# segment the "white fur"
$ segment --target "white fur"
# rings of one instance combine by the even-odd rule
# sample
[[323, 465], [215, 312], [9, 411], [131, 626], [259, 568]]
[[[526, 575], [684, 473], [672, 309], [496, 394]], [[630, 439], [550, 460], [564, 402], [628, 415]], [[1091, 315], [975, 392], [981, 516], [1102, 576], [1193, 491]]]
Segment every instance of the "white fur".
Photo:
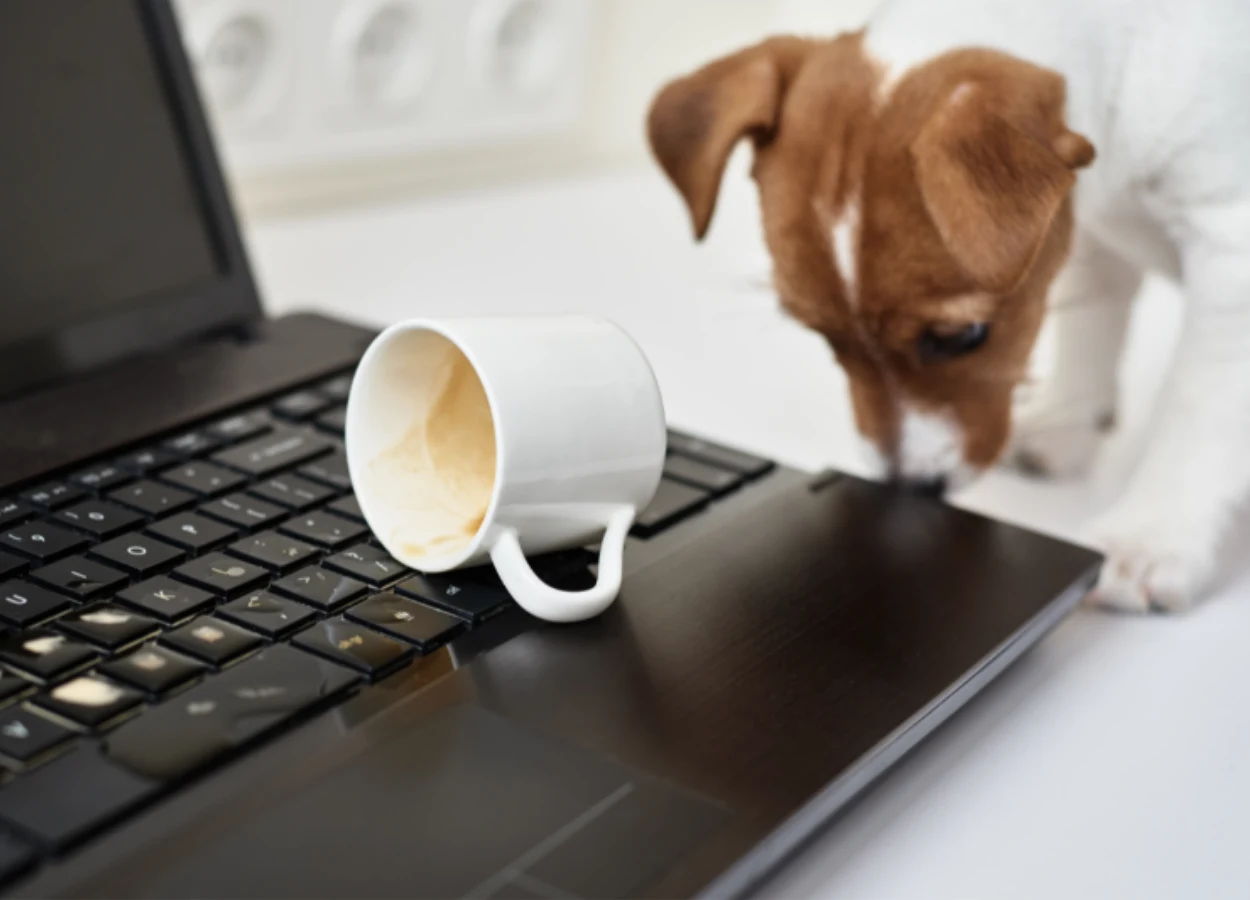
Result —
[[867, 477], [878, 480], [884, 480], [889, 474], [889, 463], [887, 458], [875, 443], [869, 440], [856, 431], [854, 439], [864, 473]]
[[1058, 461], [1058, 469], [1080, 469], [1091, 455], [1093, 418], [1115, 399], [1114, 375], [1127, 321], [1128, 298], [1147, 268], [1177, 279], [1188, 301], [1179, 349], [1157, 410], [1150, 446], [1124, 497], [1093, 530], [1110, 555], [1096, 597], [1109, 604], [1135, 610], [1184, 608], [1208, 584], [1226, 523], [1250, 492], [1250, 172], [1246, 164], [1250, 143], [1250, 2], [1230, 0], [885, 0], [869, 24], [867, 47], [893, 76], [949, 50], [973, 46], [992, 47], [1058, 71], [1068, 80], [1068, 126], [1088, 137], [1098, 149], [1098, 161], [1079, 176], [1075, 199], [1079, 236], [1077, 257], [1056, 290], [1056, 305], [1070, 297], [1101, 298], [1108, 304], [1096, 326], [1086, 329], [1061, 326], [1059, 379], [1048, 390], [1049, 415], [1065, 417], [1069, 433], [1030, 437], [1023, 422], [1019, 439]]
[[846, 204], [832, 228], [832, 245], [835, 266], [842, 283], [846, 299], [851, 308], [855, 308], [858, 300], [858, 278], [857, 255], [859, 236], [859, 220], [860, 212], [858, 198], [853, 198]]
[[951, 489], [957, 489], [972, 480], [974, 473], [964, 460], [965, 450], [965, 435], [953, 418], [947, 415], [905, 408], [901, 418], [899, 447], [897, 452], [899, 475], [907, 481], [923, 481], [945, 477]]

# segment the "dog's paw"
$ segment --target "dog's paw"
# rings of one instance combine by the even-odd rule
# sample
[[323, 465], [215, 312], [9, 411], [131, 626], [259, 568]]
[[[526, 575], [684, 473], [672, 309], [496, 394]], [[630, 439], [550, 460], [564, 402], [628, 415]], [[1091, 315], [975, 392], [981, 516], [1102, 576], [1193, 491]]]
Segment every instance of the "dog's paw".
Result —
[[1173, 520], [1124, 517], [1115, 513], [1092, 526], [1090, 533], [1091, 539], [1106, 552], [1106, 560], [1098, 583], [1087, 599], [1089, 604], [1126, 612], [1139, 613], [1155, 612], [1178, 613], [1189, 609], [1209, 583], [1214, 569], [1214, 555], [1210, 544], [1193, 539], [1202, 529], [1192, 529], [1188, 534]]
[[1114, 426], [1114, 419], [1110, 414], [1069, 416], [1063, 417], [1053, 414], [1030, 414], [1019, 418], [1013, 429], [1013, 436], [1005, 458], [1007, 465], [1030, 477], [1053, 479], [1071, 479], [1085, 475], [1091, 468], [1104, 442], [1105, 436]]

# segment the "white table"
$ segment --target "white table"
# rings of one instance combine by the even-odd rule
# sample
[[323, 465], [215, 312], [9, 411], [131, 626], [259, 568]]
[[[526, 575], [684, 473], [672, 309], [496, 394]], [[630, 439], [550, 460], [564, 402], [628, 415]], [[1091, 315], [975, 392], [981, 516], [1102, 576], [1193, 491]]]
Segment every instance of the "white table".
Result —
[[[937, 735], [789, 868], [774, 893], [792, 896], [909, 897], [1250, 896], [1250, 566], [1233, 562], [1216, 596], [1189, 617], [1134, 619], [1081, 611]], [[609, 315], [635, 334], [655, 365], [673, 423], [809, 469], [832, 465], [856, 471], [844, 385], [821, 341], [784, 319], [765, 283], [768, 262], [761, 246], [754, 197], [736, 159], [709, 245], [693, 248], [679, 202], [656, 176], [640, 172], [555, 182], [259, 224], [250, 233], [257, 271], [273, 312], [310, 307], [380, 325], [406, 316], [577, 311]], [[1105, 503], [1109, 491], [1096, 485], [1045, 486], [997, 472], [956, 502], [1053, 533], [1073, 535], [1082, 519]], [[1137, 353], [1134, 385], [1159, 370], [1157, 349]], [[1150, 328], [1167, 331], [1168, 301], [1151, 297]], [[1250, 540], [1242, 534], [1235, 544], [1243, 560]]]

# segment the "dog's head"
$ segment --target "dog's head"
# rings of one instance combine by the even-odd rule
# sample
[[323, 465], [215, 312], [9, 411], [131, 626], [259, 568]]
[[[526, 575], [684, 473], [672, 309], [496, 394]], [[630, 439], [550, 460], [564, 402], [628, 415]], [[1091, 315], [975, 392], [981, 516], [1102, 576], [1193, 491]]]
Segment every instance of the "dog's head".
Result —
[[688, 204], [697, 238], [709, 228], [726, 162], [739, 139], [752, 139], [765, 235], [774, 263], [774, 282], [789, 314], [826, 337], [848, 376], [858, 428], [887, 471], [900, 480], [938, 490], [963, 483], [996, 461], [1009, 436], [1012, 392], [1023, 377], [1044, 314], [1046, 290], [1067, 256], [1073, 224], [1070, 196], [1077, 170], [1093, 161], [1094, 147], [1064, 125], [1065, 83], [1059, 75], [993, 51], [969, 50], [948, 54], [894, 78], [865, 52], [862, 34], [824, 41], [778, 38], [725, 58], [667, 86], [654, 101], [647, 124], [654, 154]]

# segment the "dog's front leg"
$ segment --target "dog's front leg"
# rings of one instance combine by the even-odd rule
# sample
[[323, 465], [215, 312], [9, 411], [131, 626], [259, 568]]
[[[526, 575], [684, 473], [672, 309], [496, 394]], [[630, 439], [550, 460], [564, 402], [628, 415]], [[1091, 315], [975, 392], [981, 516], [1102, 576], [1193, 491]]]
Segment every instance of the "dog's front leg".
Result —
[[1084, 231], [1077, 236], [1071, 256], [1052, 288], [1049, 297], [1047, 327], [1052, 330], [1056, 343], [1053, 370], [1021, 410], [1014, 427], [1008, 462], [1026, 473], [1047, 477], [1069, 477], [1083, 474], [1093, 460], [1106, 431], [1114, 424], [1117, 406], [1118, 368], [1133, 303], [1143, 280], [1140, 270], [1111, 251]]
[[1238, 505], [1250, 490], [1250, 248], [1250, 240], [1237, 241], [1238, 235], [1250, 239], [1250, 211], [1228, 211], [1193, 238], [1183, 252], [1186, 311], [1176, 357], [1155, 414], [1146, 453], [1123, 498], [1093, 527], [1093, 537], [1104, 547], [1109, 557], [1093, 599], [1105, 604], [1134, 611], [1183, 609], [1192, 603], [1212, 578], [1220, 542]]

